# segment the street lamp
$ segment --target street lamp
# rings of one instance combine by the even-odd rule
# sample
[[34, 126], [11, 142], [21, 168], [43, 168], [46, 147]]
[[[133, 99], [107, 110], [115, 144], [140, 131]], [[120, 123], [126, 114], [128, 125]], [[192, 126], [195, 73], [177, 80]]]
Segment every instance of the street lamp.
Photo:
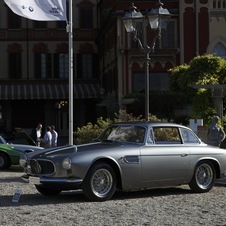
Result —
[[[128, 33], [132, 33], [133, 37], [133, 40], [138, 43], [138, 46], [140, 51], [145, 53], [146, 55], [146, 79], [145, 84], [146, 82], [145, 93], [145, 120], [148, 121], [149, 117], [149, 63], [150, 59], [149, 56], [152, 51], [153, 54], [155, 47], [157, 38], [161, 38], [161, 30], [162, 28], [166, 28], [166, 19], [167, 19], [171, 16], [168, 10], [163, 8], [163, 3], [159, 0], [160, 1], [156, 4], [156, 8], [154, 8], [148, 11], [147, 12], [145, 16], [136, 9], [138, 8], [134, 6], [134, 2], [122, 19], [126, 30]], [[140, 24], [145, 22], [144, 21], [145, 17], [148, 19], [148, 22], [151, 28], [152, 29], [157, 30], [157, 34], [154, 38], [151, 46], [147, 45], [146, 43], [145, 47], [142, 43], [142, 42], [138, 36], [138, 32], [140, 29]]]

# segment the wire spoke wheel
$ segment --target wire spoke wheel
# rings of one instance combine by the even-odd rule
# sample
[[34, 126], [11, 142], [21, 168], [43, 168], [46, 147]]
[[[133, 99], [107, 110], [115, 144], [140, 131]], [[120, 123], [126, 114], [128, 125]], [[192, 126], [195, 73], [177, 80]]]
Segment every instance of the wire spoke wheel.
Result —
[[196, 174], [196, 178], [197, 184], [201, 187], [205, 189], [206, 187], [210, 186], [211, 182], [212, 184], [213, 178], [213, 171], [211, 167], [207, 164], [204, 164], [200, 166], [197, 170]]
[[116, 190], [116, 187], [117, 181], [115, 173], [113, 169], [109, 164], [103, 163], [98, 163], [93, 165], [87, 174], [83, 182], [82, 187], [84, 194], [89, 200], [94, 201], [105, 201], [110, 199], [114, 194]]
[[96, 171], [91, 180], [91, 187], [93, 191], [98, 197], [102, 197], [109, 193], [113, 185], [113, 179], [111, 174], [108, 170], [104, 169], [98, 169], [100, 170]]
[[216, 171], [211, 161], [206, 160], [198, 163], [196, 167], [192, 178], [189, 184], [190, 188], [195, 192], [201, 193], [210, 191], [214, 185], [216, 178]]

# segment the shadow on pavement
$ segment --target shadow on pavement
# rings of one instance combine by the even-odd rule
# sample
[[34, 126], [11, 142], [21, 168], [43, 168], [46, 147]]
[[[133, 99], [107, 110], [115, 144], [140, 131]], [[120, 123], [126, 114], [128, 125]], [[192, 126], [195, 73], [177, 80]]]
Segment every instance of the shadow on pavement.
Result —
[[[64, 191], [58, 195], [54, 196], [46, 196], [42, 195], [37, 191], [32, 188], [31, 192], [34, 190], [34, 194], [27, 194], [23, 192], [23, 187], [21, 187], [22, 193], [20, 197], [19, 202], [15, 203], [12, 202], [13, 195], [0, 195], [0, 207], [21, 206], [32, 206], [56, 204], [75, 203], [91, 202], [86, 199], [81, 190], [73, 191]], [[124, 200], [139, 199], [153, 198], [161, 196], [167, 196], [188, 195], [193, 194], [189, 189], [178, 187], [174, 188], [170, 188], [154, 189], [142, 191], [130, 192], [125, 192], [117, 191], [113, 197], [110, 201]], [[1, 180], [0, 182], [14, 182], [20, 182], [18, 178], [13, 177], [9, 177], [9, 178]], [[33, 186], [28, 184], [27, 184], [27, 186]], [[24, 183], [26, 182], [21, 182]]]

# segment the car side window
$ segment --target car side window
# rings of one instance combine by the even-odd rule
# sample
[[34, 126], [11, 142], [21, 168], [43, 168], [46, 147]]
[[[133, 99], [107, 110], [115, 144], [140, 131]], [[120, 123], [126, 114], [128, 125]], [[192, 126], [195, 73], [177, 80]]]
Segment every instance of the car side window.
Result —
[[182, 142], [181, 140], [179, 131], [177, 127], [155, 127], [153, 128], [155, 143], [158, 144], [181, 144]]
[[199, 143], [199, 140], [193, 132], [189, 130], [183, 128], [179, 129], [181, 130], [181, 134], [183, 141], [183, 143], [194, 143], [192, 144], [196, 143]]

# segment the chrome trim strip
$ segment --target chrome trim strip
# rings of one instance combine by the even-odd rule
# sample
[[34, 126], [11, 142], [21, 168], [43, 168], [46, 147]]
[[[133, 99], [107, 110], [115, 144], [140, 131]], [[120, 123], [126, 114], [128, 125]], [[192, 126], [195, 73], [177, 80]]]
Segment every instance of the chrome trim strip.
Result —
[[[66, 147], [58, 149], [60, 148], [54, 148], [54, 150], [50, 149], [50, 151], [48, 151], [44, 154], [47, 155], [55, 153], [60, 152], [63, 150], [68, 150], [68, 146]], [[78, 146], [74, 145], [70, 147], [74, 148], [74, 151], [77, 152], [77, 147]]]
[[79, 183], [83, 182], [83, 180], [78, 178], [46, 178], [40, 177], [40, 183]]

